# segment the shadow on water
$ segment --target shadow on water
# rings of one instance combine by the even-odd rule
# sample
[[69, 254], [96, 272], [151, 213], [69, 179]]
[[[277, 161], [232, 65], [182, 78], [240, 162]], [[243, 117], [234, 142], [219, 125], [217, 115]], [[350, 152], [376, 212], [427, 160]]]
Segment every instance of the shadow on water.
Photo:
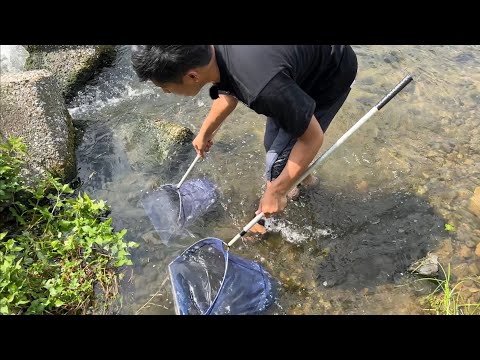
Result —
[[[440, 241], [449, 236], [443, 227], [444, 221], [424, 199], [404, 191], [389, 193], [381, 191], [366, 193], [345, 193], [336, 189], [324, 189], [320, 183], [319, 188], [309, 190], [297, 203], [291, 203], [282, 217], [278, 217], [268, 225], [273, 230], [259, 242], [245, 243], [237, 249], [243, 256], [253, 258], [263, 263], [271, 274], [281, 282], [278, 302], [267, 313], [272, 314], [366, 313], [399, 313], [404, 311], [403, 306], [411, 306], [411, 298], [420, 295], [413, 287], [403, 288], [414, 277], [407, 270], [412, 263], [438, 248]], [[389, 309], [385, 298], [378, 302], [368, 300], [363, 296], [364, 292], [381, 299], [386, 294], [401, 294], [394, 305]], [[418, 309], [409, 308], [408, 313], [422, 312]], [[385, 287], [391, 288], [386, 292]]]
[[438, 239], [446, 234], [443, 228], [444, 221], [436, 215], [430, 205], [423, 199], [405, 192], [398, 192], [391, 194], [374, 194], [361, 198], [354, 195], [347, 195], [316, 191], [306, 196], [306, 201], [312, 207], [311, 212], [317, 220], [314, 225], [321, 228], [329, 228], [335, 236], [316, 238], [315, 246], [327, 255], [318, 264], [318, 284], [325, 287], [337, 287], [343, 289], [356, 289], [375, 286], [385, 283], [399, 281], [412, 263], [421, 258], [438, 245]]

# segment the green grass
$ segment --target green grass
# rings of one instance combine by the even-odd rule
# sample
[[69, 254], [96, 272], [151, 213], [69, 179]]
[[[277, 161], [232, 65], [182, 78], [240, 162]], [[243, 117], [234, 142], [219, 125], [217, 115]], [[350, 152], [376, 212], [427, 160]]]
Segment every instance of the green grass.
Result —
[[470, 303], [469, 301], [465, 301], [465, 296], [462, 294], [460, 285], [469, 279], [480, 284], [480, 278], [466, 278], [462, 279], [456, 283], [452, 282], [450, 264], [448, 266], [447, 272], [440, 263], [439, 264], [446, 279], [428, 278], [423, 278], [416, 281], [423, 281], [427, 280], [433, 282], [437, 285], [434, 291], [425, 297], [424, 300], [428, 307], [424, 310], [439, 315], [480, 315], [480, 303]]

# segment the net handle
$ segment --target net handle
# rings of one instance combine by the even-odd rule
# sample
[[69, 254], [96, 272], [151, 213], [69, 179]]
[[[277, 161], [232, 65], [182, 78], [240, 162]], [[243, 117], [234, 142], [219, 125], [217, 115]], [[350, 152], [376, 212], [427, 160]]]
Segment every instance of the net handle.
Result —
[[[196, 158], [195, 158], [178, 184], [176, 185], [177, 189], [179, 189], [197, 162], [201, 157], [201, 155], [197, 154]], [[213, 132], [212, 136], [212, 140], [220, 128], [220, 126]]]
[[[341, 145], [362, 125], [377, 112], [381, 109], [394, 97], [407, 85], [413, 80], [412, 75], [407, 75], [400, 83], [385, 96], [366, 114], [359, 120], [320, 157], [313, 163], [297, 181], [293, 184], [289, 190], [294, 188], [310, 174], [335, 150]], [[237, 240], [243, 236], [264, 216], [263, 211], [253, 219], [228, 243], [228, 247], [232, 246]]]
[[196, 157], [191, 164], [184, 175], [180, 181], [176, 186], [176, 187], [178, 190], [183, 183], [193, 168], [194, 166], [201, 157], [202, 156], [198, 155]]

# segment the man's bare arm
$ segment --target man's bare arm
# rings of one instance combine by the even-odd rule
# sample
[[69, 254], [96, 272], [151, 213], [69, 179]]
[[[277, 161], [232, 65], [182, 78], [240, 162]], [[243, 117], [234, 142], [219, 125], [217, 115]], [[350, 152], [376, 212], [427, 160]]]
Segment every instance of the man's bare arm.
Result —
[[307, 129], [297, 140], [290, 154], [289, 158], [285, 167], [281, 173], [272, 183], [273, 189], [285, 195], [292, 186], [304, 173], [320, 149], [323, 143], [324, 134], [315, 116], [313, 116]]
[[226, 95], [220, 95], [219, 98], [214, 100], [210, 111], [204, 121], [198, 134], [192, 143], [198, 154], [204, 157], [204, 152], [208, 152], [213, 142], [212, 140], [214, 132], [218, 129], [225, 119], [231, 114], [238, 104], [238, 100], [234, 97]]
[[264, 212], [266, 217], [284, 210], [287, 204], [287, 200], [286, 195], [295, 182], [302, 176], [320, 149], [323, 143], [324, 134], [315, 116], [313, 116], [307, 129], [297, 140], [290, 154], [289, 158], [285, 167], [279, 176], [271, 182], [267, 183], [267, 188], [260, 202], [259, 207], [256, 213]]

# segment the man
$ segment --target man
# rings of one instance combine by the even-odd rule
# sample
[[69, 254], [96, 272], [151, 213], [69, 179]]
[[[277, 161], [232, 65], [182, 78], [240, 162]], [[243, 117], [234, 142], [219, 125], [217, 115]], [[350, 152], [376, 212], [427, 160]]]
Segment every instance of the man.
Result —
[[[299, 194], [299, 187], [289, 190], [314, 159], [322, 145], [325, 131], [346, 99], [357, 73], [357, 60], [353, 49], [346, 45], [133, 45], [132, 50], [132, 65], [141, 81], [151, 81], [165, 92], [194, 97], [206, 84], [213, 83], [209, 93], [213, 100], [212, 107], [192, 145], [202, 157], [211, 149], [214, 132], [235, 108], [239, 100], [256, 112], [267, 116], [264, 143], [266, 151], [266, 189], [260, 201], [257, 213], [263, 212], [268, 217], [284, 210], [287, 205], [287, 196], [295, 200]], [[314, 185], [318, 180], [309, 175], [300, 185], [307, 187]]]

